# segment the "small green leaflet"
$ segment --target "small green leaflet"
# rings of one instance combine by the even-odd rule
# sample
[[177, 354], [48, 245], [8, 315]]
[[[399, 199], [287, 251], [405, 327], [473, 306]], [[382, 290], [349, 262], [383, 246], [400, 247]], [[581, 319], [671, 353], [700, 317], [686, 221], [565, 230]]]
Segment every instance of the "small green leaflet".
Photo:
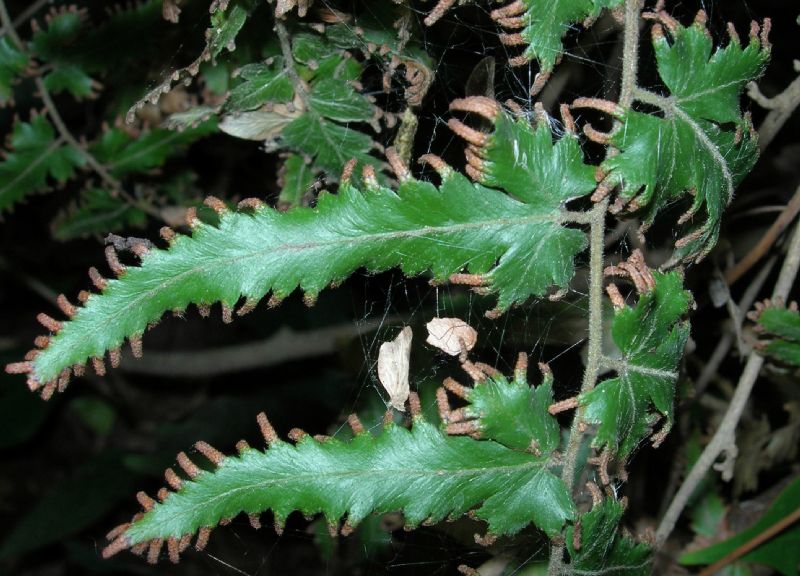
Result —
[[85, 161], [81, 153], [56, 138], [54, 129], [44, 115], [31, 116], [30, 122], [17, 121], [14, 125], [10, 141], [11, 145], [5, 159], [0, 165], [0, 213], [6, 211], [29, 194], [47, 187], [50, 178], [62, 184], [74, 175], [76, 169], [84, 165]]
[[585, 407], [584, 419], [599, 426], [593, 442], [594, 446], [608, 446], [623, 458], [627, 457], [662, 416], [667, 431], [673, 422], [673, 405], [678, 366], [689, 334], [689, 323], [680, 319], [688, 310], [690, 296], [683, 288], [682, 276], [676, 272], [666, 274], [653, 272], [656, 282], [655, 288], [641, 295], [635, 307], [625, 306], [616, 310], [612, 325], [612, 337], [621, 354], [617, 377], [604, 381], [592, 390], [579, 396], [579, 403]]
[[762, 309], [757, 318], [759, 328], [772, 337], [758, 345], [761, 352], [782, 362], [796, 366], [800, 366], [800, 314], [796, 309], [770, 306]]
[[279, 175], [279, 184], [281, 187], [278, 203], [280, 208], [299, 206], [303, 204], [303, 197], [309, 192], [315, 181], [315, 177], [311, 166], [306, 162], [302, 156], [295, 154], [290, 154], [284, 162]]
[[595, 505], [590, 511], [580, 516], [580, 547], [576, 548], [576, 529], [574, 525], [568, 526], [566, 532], [566, 539], [570, 560], [569, 568], [577, 574], [600, 574], [612, 576], [637, 575], [645, 576], [651, 573], [650, 550], [646, 545], [637, 543], [619, 534], [619, 523], [623, 514], [623, 508], [619, 501], [608, 498]]
[[8, 36], [0, 37], [0, 107], [4, 106], [12, 100], [12, 83], [17, 76], [24, 72], [28, 65], [29, 61], [27, 55], [17, 49], [11, 41]]
[[[635, 97], [661, 109], [663, 117], [630, 110], [621, 112], [618, 116], [624, 124], [612, 135], [611, 144], [621, 152], [603, 162], [602, 167], [609, 172], [612, 181], [621, 185], [620, 199], [632, 209], [643, 209], [645, 225], [651, 224], [658, 213], [676, 200], [693, 195], [692, 207], [682, 219], [692, 222], [686, 236], [677, 242], [676, 259], [700, 259], [708, 253], [717, 241], [722, 213], [731, 199], [735, 188], [756, 162], [758, 151], [749, 120], [742, 116], [739, 101], [743, 88], [761, 74], [769, 56], [769, 46], [763, 46], [757, 37], [752, 37], [745, 48], [736, 40], [731, 40], [725, 48], [713, 49], [713, 42], [704, 26], [697, 22], [689, 27], [678, 26], [667, 33], [655, 33], [653, 42], [659, 74], [670, 94], [667, 98], [640, 91]], [[706, 217], [698, 216], [702, 208]]]
[[[516, 0], [503, 7], [496, 9], [492, 12], [492, 17], [497, 23], [516, 33], [501, 36], [501, 40], [508, 45], [524, 44], [525, 48], [522, 56], [525, 61], [537, 60], [541, 74], [548, 75], [559, 61], [564, 51], [563, 38], [574, 25], [596, 17], [602, 9], [616, 7], [623, 4], [623, 0]], [[517, 34], [519, 18], [525, 24]]]
[[256, 63], [247, 65], [240, 69], [238, 75], [243, 81], [232, 90], [224, 106], [226, 111], [231, 112], [253, 110], [268, 102], [287, 102], [292, 100], [294, 96], [294, 90], [283, 68], [281, 58], [276, 58], [272, 65]]
[[331, 525], [345, 518], [353, 528], [372, 513], [401, 510], [408, 526], [417, 526], [424, 521], [439, 522], [449, 516], [459, 516], [474, 508], [477, 518], [487, 522], [490, 534], [514, 534], [531, 523], [552, 537], [575, 515], [574, 505], [562, 481], [547, 469], [545, 458], [510, 449], [494, 442], [446, 435], [435, 426], [417, 416], [411, 430], [390, 423], [376, 436], [362, 432], [346, 443], [333, 438], [322, 442], [305, 435], [295, 445], [277, 440], [265, 452], [247, 447], [239, 455], [225, 458], [215, 470], [201, 472], [128, 527], [123, 536], [131, 545], [156, 539], [178, 538], [242, 513], [257, 514], [272, 509], [277, 524], [282, 525], [294, 510], [307, 515], [322, 513]]
[[81, 192], [80, 200], [75, 205], [61, 213], [56, 219], [52, 227], [54, 237], [58, 240], [64, 241], [80, 237], [95, 235], [99, 236], [132, 228], [143, 228], [147, 222], [147, 214], [139, 208], [128, 203], [120, 197], [114, 197], [108, 190], [100, 188], [89, 188]]
[[476, 420], [481, 437], [496, 441], [510, 448], [524, 451], [529, 450], [535, 453], [548, 454], [557, 448], [560, 440], [560, 427], [555, 417], [548, 412], [548, 407], [553, 403], [552, 374], [548, 372], [539, 386], [530, 386], [522, 375], [510, 381], [500, 374], [478, 383], [470, 390], [468, 400], [469, 404], [464, 408], [466, 416]]

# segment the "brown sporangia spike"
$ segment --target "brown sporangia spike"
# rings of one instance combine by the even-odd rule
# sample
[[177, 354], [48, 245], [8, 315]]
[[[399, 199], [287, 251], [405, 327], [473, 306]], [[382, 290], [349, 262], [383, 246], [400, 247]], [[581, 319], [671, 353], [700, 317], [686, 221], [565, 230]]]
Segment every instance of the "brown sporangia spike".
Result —
[[497, 377], [501, 375], [501, 372], [492, 366], [483, 362], [475, 362], [474, 365], [477, 368], [487, 376], [492, 377]]
[[110, 363], [113, 368], [118, 368], [120, 364], [121, 360], [121, 352], [119, 348], [109, 349], [108, 355], [109, 354]]
[[70, 380], [71, 372], [70, 368], [66, 368], [61, 371], [57, 380], [57, 390], [60, 392], [64, 392], [68, 385]]
[[211, 308], [210, 305], [206, 304], [196, 304], [197, 307], [199, 315], [204, 318], [208, 318], [209, 317], [211, 312]]
[[457, 273], [450, 275], [449, 279], [450, 283], [459, 285], [474, 286], [481, 286], [485, 285], [486, 279], [484, 275], [478, 274], [473, 274]]
[[239, 440], [235, 445], [237, 452], [241, 453], [250, 448], [249, 444], [244, 440]]
[[412, 417], [415, 418], [420, 417], [422, 413], [420, 400], [419, 396], [415, 391], [410, 392], [408, 397], [409, 409]]
[[108, 280], [100, 274], [98, 270], [94, 267], [89, 267], [88, 274], [93, 285], [100, 291], [104, 290], [108, 283]]
[[478, 366], [474, 363], [469, 360], [466, 360], [461, 363], [461, 367], [470, 377], [475, 383], [479, 383], [485, 381], [488, 375]]
[[257, 306], [259, 299], [253, 298], [248, 297], [242, 305], [237, 311], [236, 314], [241, 317], [253, 311]]
[[527, 353], [523, 352], [519, 352], [518, 355], [514, 370], [514, 375], [515, 379], [520, 380], [527, 380], [528, 361], [528, 357]]
[[384, 414], [382, 423], [384, 428], [388, 427], [389, 426], [394, 423], [394, 413], [392, 409], [388, 409]]
[[195, 448], [204, 456], [215, 465], [218, 466], [222, 463], [225, 458], [224, 454], [207, 443], [203, 441], [199, 441], [195, 443]]
[[418, 158], [418, 163], [430, 165], [442, 178], [452, 172], [452, 168], [441, 158], [434, 154], [424, 154]]
[[52, 332], [56, 333], [60, 331], [62, 327], [62, 324], [48, 315], [44, 313], [39, 313], [36, 318], [39, 323]]
[[114, 528], [106, 534], [106, 540], [112, 541], [116, 539], [120, 536], [131, 526], [131, 522], [127, 522], [119, 525]]
[[240, 201], [237, 205], [237, 209], [244, 211], [246, 210], [255, 211], [264, 206], [264, 202], [257, 198], [252, 197], [250, 198], [246, 198]]
[[219, 526], [228, 526], [231, 522], [232, 521], [231, 518], [221, 518], [219, 522]]
[[615, 284], [611, 283], [606, 287], [606, 291], [615, 309], [620, 309], [625, 307], [625, 300], [618, 288]]
[[468, 126], [455, 118], [450, 118], [448, 121], [448, 126], [454, 133], [462, 138], [469, 143], [479, 147], [485, 146], [489, 136]]
[[553, 404], [548, 407], [548, 412], [553, 415], [572, 409], [577, 408], [579, 404], [577, 397], [573, 397], [557, 402]]
[[222, 310], [222, 319], [225, 324], [230, 324], [233, 320], [232, 314], [233, 316], [233, 308], [223, 302], [221, 306]]
[[177, 454], [176, 460], [181, 469], [183, 470], [190, 479], [194, 479], [199, 475], [200, 471], [199, 467], [182, 451]]
[[28, 351], [25, 355], [23, 359], [26, 361], [31, 362], [39, 355], [40, 351], [35, 349], [33, 349]]
[[31, 392], [34, 392], [41, 388], [42, 384], [41, 382], [32, 377], [28, 377], [26, 381], [26, 384]]
[[283, 299], [283, 298], [274, 294], [272, 295], [271, 295], [267, 303], [267, 307], [271, 309], [272, 308], [274, 308], [278, 306], [282, 303]]
[[495, 20], [502, 18], [517, 16], [524, 14], [526, 10], [526, 6], [522, 0], [516, 0], [500, 8], [493, 10], [490, 14], [491, 18]]
[[103, 376], [106, 374], [106, 370], [103, 358], [101, 357], [94, 357], [90, 359], [95, 373], [99, 376]]
[[197, 216], [197, 211], [196, 207], [190, 207], [186, 209], [185, 218], [185, 223], [189, 228], [193, 228], [197, 226], [200, 222]]
[[85, 304], [89, 299], [91, 295], [91, 293], [85, 290], [81, 290], [78, 295], [78, 300], [83, 304]]
[[348, 522], [350, 521], [345, 521], [343, 524], [340, 532], [342, 536], [346, 537], [350, 535], [354, 532], [355, 528]]
[[402, 160], [394, 147], [386, 147], [385, 154], [386, 158], [392, 170], [400, 182], [408, 181], [411, 177], [409, 169]]
[[593, 142], [603, 145], [609, 145], [611, 141], [611, 134], [607, 132], [603, 132], [596, 129], [590, 124], [587, 124], [583, 126], [583, 131], [587, 138]]
[[262, 526], [260, 520], [260, 516], [261, 515], [253, 513], [255, 514], [249, 514], [248, 517], [249, 522], [252, 528], [256, 530], [260, 529]]
[[218, 198], [213, 196], [208, 196], [204, 199], [203, 203], [210, 208], [220, 215], [228, 211], [228, 209], [224, 202]]
[[172, 468], [167, 468], [164, 475], [167, 483], [173, 490], [178, 491], [181, 489], [183, 483], [181, 479], [175, 472]]
[[445, 429], [446, 433], [450, 435], [471, 435], [479, 432], [480, 430], [478, 421], [474, 420], [469, 420], [471, 421], [454, 422], [447, 425]]
[[157, 494], [157, 498], [159, 502], [164, 502], [169, 495], [170, 494], [169, 490], [165, 487], [161, 487], [158, 491]]
[[195, 548], [197, 551], [201, 551], [207, 546], [208, 542], [212, 529], [213, 528], [207, 527], [201, 527], [198, 531], [197, 538], [195, 542]]
[[136, 494], [136, 498], [139, 503], [145, 511], [149, 511], [155, 506], [156, 502], [144, 492], [142, 490]]
[[104, 559], [107, 559], [115, 555], [120, 552], [129, 548], [130, 544], [129, 540], [123, 535], [118, 537], [109, 544], [103, 549], [101, 554]]
[[33, 371], [33, 365], [29, 362], [16, 362], [7, 364], [5, 368], [5, 372], [9, 374], [25, 374], [29, 373]]
[[611, 456], [610, 450], [607, 448], [601, 452], [599, 456], [588, 458], [587, 463], [597, 466], [600, 479], [603, 486], [608, 486], [611, 482], [611, 480], [608, 471], [608, 467]]
[[580, 550], [582, 545], [581, 538], [582, 527], [580, 519], [578, 519], [575, 524], [573, 532], [573, 537], [572, 542], [574, 550]]
[[171, 245], [174, 241], [177, 235], [175, 231], [171, 228], [167, 226], [163, 226], [165, 227], [160, 228], [159, 233], [160, 237], [169, 244]]
[[309, 435], [303, 430], [299, 428], [292, 428], [287, 434], [288, 438], [297, 443]]
[[134, 555], [140, 556], [144, 554], [149, 548], [150, 542], [146, 541], [137, 544], [131, 547], [130, 550]]
[[508, 34], [506, 33], [500, 33], [499, 38], [502, 44], [506, 46], [518, 46], [526, 44], [526, 41], [522, 35], [523, 34], [517, 33]]
[[142, 347], [142, 335], [133, 335], [129, 337], [129, 342], [132, 354], [136, 358], [141, 358], [143, 354]]
[[351, 159], [345, 163], [341, 176], [340, 180], [342, 183], [349, 182], [352, 176], [352, 174], [357, 164], [357, 159]]
[[57, 388], [57, 381], [52, 381], [47, 383], [46, 383], [44, 387], [41, 392], [40, 396], [44, 401], [48, 400], [52, 397], [55, 392]]
[[435, 23], [455, 4], [456, 0], [440, 0], [423, 21], [424, 25], [430, 27]]
[[56, 301], [59, 308], [66, 316], [70, 318], [74, 316], [77, 311], [77, 309], [67, 298], [64, 294], [59, 294]]
[[475, 534], [474, 537], [476, 544], [486, 547], [490, 546], [496, 542], [498, 538], [497, 536], [493, 534], [487, 533], [486, 535], [482, 536], [478, 534]]
[[471, 567], [464, 564], [462, 564], [457, 567], [457, 571], [465, 576], [480, 576], [480, 573], [475, 569]]
[[471, 388], [465, 386], [461, 384], [452, 378], [448, 377], [443, 381], [443, 386], [449, 391], [460, 398], [467, 400], [469, 399], [471, 392]]
[[34, 340], [34, 346], [40, 349], [44, 349], [49, 345], [50, 341], [50, 336], [37, 336]]
[[449, 402], [446, 391], [443, 387], [439, 387], [436, 391], [437, 406], [439, 414], [441, 419], [444, 423], [448, 423], [450, 419], [451, 408]]
[[471, 417], [467, 413], [467, 407], [462, 407], [451, 411], [449, 417], [449, 421], [453, 423], [456, 422], [460, 422], [468, 419]]
[[309, 308], [313, 307], [316, 303], [317, 299], [317, 295], [307, 292], [303, 294], [303, 302], [305, 306]]
[[353, 413], [347, 417], [347, 422], [351, 429], [354, 435], [359, 435], [365, 433], [365, 430], [360, 420], [357, 415]]
[[265, 413], [262, 412], [257, 415], [257, 421], [262, 435], [267, 445], [269, 445], [279, 441], [279, 437], [270, 423]]
[[450, 104], [450, 110], [455, 110], [474, 113], [492, 121], [498, 116], [501, 111], [501, 107], [499, 103], [493, 99], [483, 96], [471, 96], [466, 98], [453, 100]]
[[179, 548], [178, 546], [179, 553], [183, 553], [187, 549], [188, 549], [191, 544], [192, 534], [185, 534], [180, 538], [179, 543]]
[[362, 179], [365, 186], [368, 190], [377, 190], [380, 186], [377, 180], [374, 167], [370, 165], [365, 165], [362, 169]]
[[105, 247], [105, 256], [108, 264], [113, 273], [118, 277], [122, 276], [126, 272], [126, 268], [119, 260], [115, 247], [110, 245]]
[[284, 524], [282, 520], [278, 519], [277, 518], [274, 522], [274, 530], [278, 536], [282, 535], [284, 531]]
[[167, 547], [169, 559], [171, 563], [176, 564], [179, 562], [180, 558], [179, 545], [180, 545], [179, 540], [173, 537], [169, 537], [167, 541]]

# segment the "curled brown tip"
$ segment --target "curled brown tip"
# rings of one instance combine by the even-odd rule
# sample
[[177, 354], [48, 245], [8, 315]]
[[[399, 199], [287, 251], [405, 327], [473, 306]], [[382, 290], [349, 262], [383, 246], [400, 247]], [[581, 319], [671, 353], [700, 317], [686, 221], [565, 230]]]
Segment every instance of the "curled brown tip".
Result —
[[418, 162], [421, 164], [428, 164], [443, 177], [450, 173], [453, 169], [441, 158], [434, 154], [425, 154], [419, 157]]
[[57, 298], [57, 304], [60, 309], [66, 316], [70, 318], [74, 316], [77, 311], [77, 309], [67, 298], [64, 294], [60, 294]]
[[240, 201], [237, 205], [237, 210], [248, 210], [255, 211], [264, 206], [264, 202], [257, 198], [252, 197], [250, 198], [246, 198]]
[[113, 273], [118, 277], [122, 276], [126, 272], [126, 268], [119, 260], [119, 258], [115, 248], [111, 245], [105, 247], [105, 256], [108, 264]]
[[39, 313], [36, 318], [39, 323], [52, 332], [56, 333], [60, 331], [62, 327], [62, 324], [48, 315], [44, 313]]
[[225, 458], [224, 454], [207, 443], [203, 441], [199, 441], [195, 443], [195, 448], [204, 456], [215, 465], [218, 466], [222, 463]]
[[363, 434], [365, 430], [360, 420], [357, 415], [353, 413], [347, 417], [347, 422], [351, 429], [354, 435], [358, 435]]
[[183, 483], [181, 479], [175, 472], [172, 468], [167, 468], [164, 475], [165, 479], [168, 484], [173, 490], [177, 491], [181, 489]]
[[214, 196], [209, 195], [204, 199], [203, 204], [215, 211], [218, 215], [222, 215], [223, 213], [228, 211], [227, 207], [223, 201], [218, 198]]
[[453, 100], [450, 104], [450, 109], [475, 113], [491, 121], [495, 120], [501, 111], [501, 106], [496, 100], [483, 96], [471, 96], [466, 98]]
[[270, 423], [265, 413], [262, 412], [257, 415], [257, 422], [265, 442], [269, 445], [278, 441], [279, 437]]
[[117, 538], [103, 549], [101, 554], [104, 559], [107, 559], [126, 549], [130, 548], [131, 545], [129, 539], [123, 535]]
[[89, 276], [91, 281], [95, 288], [101, 291], [104, 290], [108, 283], [107, 279], [104, 278], [95, 267], [90, 267], [88, 271]]
[[183, 452], [179, 452], [176, 458], [177, 463], [190, 479], [194, 479], [199, 475], [200, 471], [199, 467]]
[[450, 118], [448, 121], [448, 126], [454, 133], [462, 138], [469, 143], [479, 147], [485, 146], [488, 139], [488, 135], [478, 131], [468, 126], [462, 122], [454, 118]]

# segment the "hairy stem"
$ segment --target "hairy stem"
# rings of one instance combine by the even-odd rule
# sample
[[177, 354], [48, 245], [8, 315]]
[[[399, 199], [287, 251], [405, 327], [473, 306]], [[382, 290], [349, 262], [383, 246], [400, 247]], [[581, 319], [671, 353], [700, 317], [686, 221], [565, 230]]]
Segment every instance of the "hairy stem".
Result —
[[639, 39], [639, 32], [641, 0], [626, 0], [625, 7], [625, 17], [623, 47], [623, 65], [621, 89], [619, 103], [622, 107], [627, 108], [632, 103], [637, 80]]
[[[735, 457], [735, 433], [737, 425], [748, 400], [763, 363], [763, 357], [753, 350], [749, 356], [736, 388], [734, 395], [718, 429], [691, 470], [669, 506], [656, 532], [656, 547], [661, 547], [670, 535], [683, 510], [696, 489], [720, 454], [726, 451], [729, 462]], [[800, 224], [795, 228], [787, 254], [772, 294], [773, 299], [786, 299], [791, 289], [800, 267]]]
[[295, 66], [289, 34], [284, 24], [280, 19], [276, 19], [275, 24], [275, 30], [278, 36], [281, 50], [284, 61], [283, 65], [295, 90], [304, 104], [307, 110], [310, 110], [307, 91], [304, 83], [298, 74]]
[[[591, 391], [596, 384], [602, 357], [602, 338], [603, 334], [602, 317], [605, 217], [608, 206], [609, 199], [605, 198], [589, 212], [591, 226], [590, 235], [589, 326], [587, 363], [581, 387], [581, 394]], [[562, 479], [571, 492], [574, 482], [577, 457], [583, 434], [581, 428], [583, 410], [579, 407], [573, 419], [563, 462]], [[564, 542], [552, 546], [548, 572], [548, 576], [555, 576], [562, 573], [563, 565]]]

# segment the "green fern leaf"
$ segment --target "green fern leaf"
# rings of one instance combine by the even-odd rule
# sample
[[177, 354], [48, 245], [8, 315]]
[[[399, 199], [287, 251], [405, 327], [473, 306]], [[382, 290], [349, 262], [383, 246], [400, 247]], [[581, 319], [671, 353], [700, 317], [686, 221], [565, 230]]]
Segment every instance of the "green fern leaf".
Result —
[[796, 306], [788, 308], [771, 305], [765, 306], [759, 305], [756, 313], [751, 315], [757, 322], [757, 330], [766, 333], [771, 337], [760, 342], [758, 347], [761, 352], [774, 358], [779, 361], [796, 366], [800, 366], [800, 318]]
[[530, 386], [524, 374], [519, 372], [513, 380], [508, 380], [502, 375], [495, 375], [484, 381], [478, 381], [471, 390], [466, 388], [468, 404], [461, 411], [464, 417], [463, 421], [455, 422], [449, 417], [448, 431], [464, 423], [469, 423], [469, 427], [463, 431], [477, 434], [482, 438], [493, 440], [513, 449], [527, 451], [537, 454], [550, 453], [557, 448], [560, 440], [560, 427], [555, 417], [548, 412], [548, 408], [553, 402], [552, 375], [549, 371], [545, 373], [543, 382], [538, 386]]
[[74, 173], [76, 169], [84, 165], [85, 161], [83, 155], [56, 137], [54, 129], [44, 115], [32, 116], [29, 122], [16, 121], [10, 139], [10, 150], [7, 154], [4, 162], [0, 163], [0, 214], [10, 208], [26, 196], [38, 190], [44, 189], [51, 178], [60, 183], [66, 182]]
[[[671, 427], [673, 419], [673, 405], [678, 366], [689, 334], [689, 324], [679, 319], [688, 310], [690, 295], [682, 289], [682, 277], [676, 272], [665, 274], [653, 272], [656, 287], [643, 293], [635, 307], [623, 306], [615, 311], [612, 327], [612, 337], [621, 354], [621, 359], [609, 363], [618, 372], [617, 377], [600, 383], [597, 387], [579, 397], [579, 401], [585, 408], [584, 419], [599, 426], [593, 442], [596, 447], [606, 445], [625, 458], [647, 434], [650, 428], [663, 416], [666, 420], [663, 429], [665, 433]], [[651, 412], [651, 404], [657, 412]]]
[[622, 504], [618, 501], [607, 498], [579, 517], [580, 528], [570, 525], [566, 529], [568, 550], [571, 561], [569, 566], [575, 574], [600, 574], [612, 576], [630, 576], [651, 574], [650, 550], [645, 544], [638, 544], [619, 534], [619, 523], [624, 512]]
[[[228, 317], [241, 296], [247, 299], [244, 309], [248, 311], [270, 291], [278, 302], [300, 287], [311, 301], [328, 284], [342, 281], [360, 267], [377, 272], [397, 265], [409, 276], [431, 271], [435, 280], [442, 281], [459, 272], [472, 273], [491, 292], [498, 294], [498, 311], [548, 291], [552, 286], [566, 287], [574, 272], [574, 256], [586, 246], [585, 233], [562, 225], [574, 218], [563, 209], [564, 199], [555, 190], [548, 204], [542, 196], [530, 204], [519, 202], [501, 191], [476, 184], [443, 166], [441, 187], [408, 178], [395, 192], [367, 178], [369, 189], [363, 194], [348, 182], [343, 182], [337, 195], [323, 195], [315, 209], [299, 208], [283, 213], [262, 206], [251, 213], [229, 212], [212, 202], [221, 213], [217, 227], [195, 221], [192, 237], [178, 237], [168, 250], [155, 250], [143, 255], [141, 265], [123, 269], [113, 262], [111, 268], [124, 273], [116, 280], [95, 279], [103, 294], [90, 296], [49, 340], [30, 365], [31, 385], [52, 392], [59, 377], [63, 382], [75, 366], [79, 371], [89, 358], [101, 363], [106, 351], [118, 349], [127, 337], [136, 339], [167, 310], [184, 310], [189, 304], [208, 305], [221, 301]], [[555, 154], [551, 141], [539, 140], [539, 144]], [[529, 129], [523, 122], [515, 125], [522, 132]]]
[[93, 235], [102, 235], [132, 227], [143, 228], [147, 222], [147, 214], [142, 210], [128, 203], [121, 198], [112, 196], [109, 191], [101, 188], [90, 188], [82, 191], [78, 204], [59, 215], [53, 225], [53, 234], [56, 239], [63, 241]]
[[18, 50], [7, 36], [0, 37], [0, 108], [13, 100], [12, 83], [16, 77], [22, 73], [28, 66], [29, 60], [26, 54]]
[[279, 197], [278, 202], [280, 208], [288, 208], [303, 205], [303, 197], [310, 192], [315, 181], [315, 177], [312, 166], [307, 163], [304, 158], [296, 154], [290, 154], [283, 164], [279, 177], [279, 183], [281, 190]]
[[551, 537], [557, 535], [567, 520], [574, 518], [574, 505], [562, 481], [547, 468], [548, 459], [509, 449], [497, 443], [449, 436], [417, 415], [411, 430], [390, 423], [376, 436], [363, 431], [346, 443], [332, 438], [321, 441], [300, 432], [295, 445], [281, 441], [269, 434], [270, 447], [265, 451], [245, 447], [238, 456], [220, 459], [217, 452], [210, 453], [218, 465], [213, 471], [199, 471], [192, 479], [182, 481], [179, 489], [158, 503], [144, 504], [150, 509], [129, 525], [105, 551], [106, 556], [122, 549], [155, 541], [158, 547], [165, 541], [179, 542], [181, 538], [242, 513], [257, 515], [272, 509], [278, 529], [294, 510], [307, 515], [322, 513], [330, 524], [337, 525], [344, 516], [352, 529], [370, 514], [401, 510], [408, 526], [440, 521], [450, 516], [460, 516], [473, 509], [476, 517], [486, 522], [492, 535], [513, 534], [532, 523]]
[[116, 177], [122, 177], [133, 172], [144, 172], [163, 165], [169, 157], [179, 152], [188, 145], [202, 137], [216, 131], [216, 122], [211, 120], [194, 127], [190, 127], [179, 131], [158, 128], [150, 130], [136, 136], [121, 128], [112, 128], [104, 132], [101, 137], [90, 146], [90, 151], [95, 158], [104, 164], [109, 172]]
[[282, 60], [276, 57], [272, 65], [267, 65], [259, 63], [247, 65], [240, 69], [238, 75], [243, 81], [231, 90], [224, 106], [227, 111], [233, 112], [253, 110], [268, 102], [287, 102], [293, 100], [294, 90], [288, 78], [282, 70]]
[[525, 45], [523, 55], [513, 60], [517, 65], [536, 59], [539, 65], [541, 73], [544, 77], [548, 76], [560, 59], [564, 51], [563, 38], [569, 31], [571, 26], [597, 16], [603, 8], [616, 7], [623, 4], [623, 0], [517, 0], [493, 11], [492, 18], [500, 24], [515, 33], [501, 35], [501, 41], [509, 46]]
[[705, 211], [705, 218], [677, 243], [676, 257], [683, 259], [702, 258], [716, 243], [722, 214], [733, 195], [734, 189], [756, 162], [758, 151], [749, 120], [742, 117], [739, 101], [744, 86], [760, 75], [769, 56], [769, 47], [753, 35], [747, 46], [743, 48], [737, 39], [731, 40], [726, 47], [715, 50], [709, 34], [702, 23], [696, 21], [691, 27], [683, 27], [669, 20], [668, 36], [658, 23], [654, 29], [653, 43], [660, 77], [671, 94], [666, 98], [647, 92], [637, 93], [637, 99], [656, 106], [663, 112], [663, 117], [630, 110], [617, 115], [623, 124], [610, 141], [621, 152], [603, 162], [603, 168], [610, 172], [612, 181], [621, 185], [620, 206], [627, 204], [632, 209], [644, 209], [645, 226], [649, 226], [664, 207], [689, 194], [693, 195], [692, 206], [680, 221], [692, 220], [701, 209]]

